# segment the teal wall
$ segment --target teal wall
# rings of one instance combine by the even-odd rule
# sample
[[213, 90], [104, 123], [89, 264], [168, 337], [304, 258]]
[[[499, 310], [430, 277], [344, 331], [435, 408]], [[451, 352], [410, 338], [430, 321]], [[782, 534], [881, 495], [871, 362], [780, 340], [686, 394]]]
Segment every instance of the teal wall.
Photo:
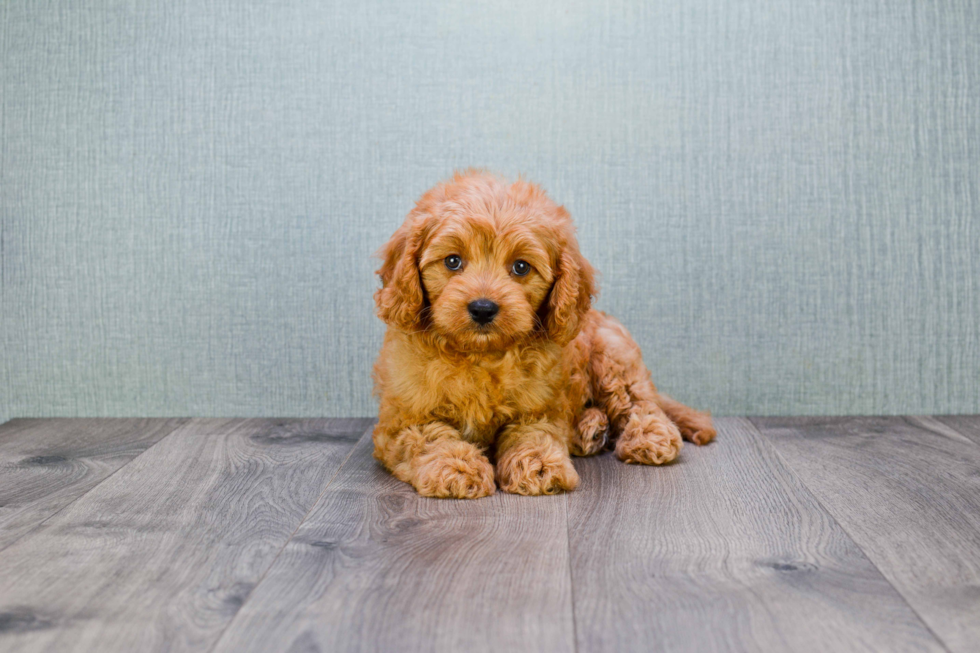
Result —
[[65, 415], [373, 415], [369, 370], [383, 331], [373, 312], [373, 252], [399, 223], [419, 194], [458, 167], [477, 165], [538, 180], [577, 218], [584, 252], [603, 273], [600, 307], [619, 316], [635, 334], [660, 386], [683, 400], [721, 414], [980, 412], [980, 6], [973, 0], [776, 0], [353, 2], [206, 0], [123, 2], [5, 0], [0, 6], [2, 284], [0, 417]]

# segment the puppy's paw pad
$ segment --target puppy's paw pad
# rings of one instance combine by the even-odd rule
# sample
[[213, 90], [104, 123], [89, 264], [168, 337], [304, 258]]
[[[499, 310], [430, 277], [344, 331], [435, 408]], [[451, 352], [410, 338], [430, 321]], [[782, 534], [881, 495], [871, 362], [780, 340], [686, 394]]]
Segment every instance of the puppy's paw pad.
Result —
[[554, 452], [524, 451], [525, 452], [509, 452], [497, 463], [498, 479], [501, 489], [506, 492], [524, 495], [537, 495], [554, 494], [575, 489], [578, 485], [579, 477], [567, 455], [562, 452]]
[[599, 452], [606, 446], [609, 436], [609, 421], [607, 415], [599, 409], [592, 407], [583, 411], [569, 445], [570, 452], [577, 456], [588, 456]]
[[433, 458], [422, 465], [419, 469], [413, 484], [420, 495], [429, 497], [471, 499], [492, 495], [496, 489], [492, 465], [481, 455], [447, 455]]

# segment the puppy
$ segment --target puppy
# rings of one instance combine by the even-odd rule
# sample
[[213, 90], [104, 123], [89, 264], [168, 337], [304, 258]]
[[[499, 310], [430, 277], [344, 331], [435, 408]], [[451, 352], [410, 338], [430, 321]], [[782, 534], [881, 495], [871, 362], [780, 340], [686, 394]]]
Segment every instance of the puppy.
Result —
[[485, 172], [468, 170], [426, 192], [379, 254], [382, 287], [374, 294], [379, 317], [389, 325], [374, 370], [375, 392], [380, 400], [379, 422], [373, 432], [374, 456], [397, 477], [429, 497], [477, 498], [493, 494], [497, 485], [504, 491], [532, 496], [573, 490], [580, 481], [569, 455], [586, 456], [611, 446], [624, 462], [659, 465], [676, 459], [684, 439], [704, 445], [716, 436], [710, 417], [658, 394], [642, 361], [640, 349], [623, 326], [613, 318], [590, 307], [596, 288], [593, 269], [580, 253], [569, 214], [535, 185], [521, 180], [511, 183]]

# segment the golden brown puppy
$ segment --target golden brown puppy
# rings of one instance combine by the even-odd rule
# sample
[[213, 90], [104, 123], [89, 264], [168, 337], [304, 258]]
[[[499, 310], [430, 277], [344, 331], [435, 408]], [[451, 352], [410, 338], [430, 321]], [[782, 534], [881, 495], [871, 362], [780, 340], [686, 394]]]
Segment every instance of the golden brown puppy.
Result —
[[614, 440], [616, 455], [625, 462], [664, 464], [677, 457], [684, 438], [705, 445], [716, 436], [710, 417], [657, 393], [634, 340], [616, 319], [590, 308], [596, 289], [593, 269], [580, 253], [569, 214], [534, 184], [523, 181], [509, 183], [492, 174], [469, 170], [426, 192], [380, 253], [382, 287], [374, 294], [379, 315], [389, 326], [374, 370], [375, 390], [380, 399], [379, 422], [374, 431], [375, 456], [398, 478], [413, 485], [423, 496], [475, 498], [493, 494], [497, 483], [504, 491], [536, 496], [575, 489], [579, 479], [569, 456], [594, 454]]

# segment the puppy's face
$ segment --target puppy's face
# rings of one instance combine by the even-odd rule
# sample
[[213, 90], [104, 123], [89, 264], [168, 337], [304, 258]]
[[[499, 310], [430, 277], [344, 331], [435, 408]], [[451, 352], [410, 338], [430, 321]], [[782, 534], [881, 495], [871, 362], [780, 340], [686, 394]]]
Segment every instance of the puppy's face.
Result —
[[423, 287], [430, 305], [431, 327], [462, 349], [501, 349], [529, 336], [540, 322], [537, 312], [546, 298], [554, 280], [548, 234], [539, 217], [526, 207], [497, 207], [499, 211], [466, 216], [446, 215], [421, 254], [419, 262]]
[[579, 317], [588, 310], [594, 290], [592, 269], [579, 253], [569, 215], [532, 184], [520, 181], [512, 185], [485, 173], [465, 173], [427, 192], [381, 253], [385, 261], [379, 272], [384, 286], [375, 294], [380, 316], [393, 326], [411, 332], [432, 330], [457, 349], [464, 351], [501, 350], [536, 337], [546, 337], [565, 345], [577, 333]]

